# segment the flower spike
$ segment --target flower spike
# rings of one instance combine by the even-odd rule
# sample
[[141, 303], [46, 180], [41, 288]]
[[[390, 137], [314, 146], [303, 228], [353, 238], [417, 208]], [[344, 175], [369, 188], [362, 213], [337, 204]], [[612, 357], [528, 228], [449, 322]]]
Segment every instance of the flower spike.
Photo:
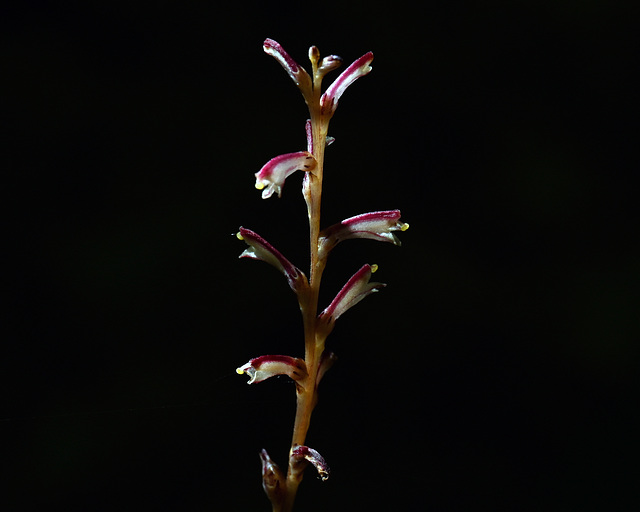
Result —
[[237, 238], [246, 242], [250, 246], [241, 253], [240, 258], [244, 257], [264, 261], [275, 267], [284, 274], [292, 290], [298, 294], [306, 286], [307, 282], [306, 277], [303, 272], [296, 267], [270, 244], [256, 233], [246, 228], [240, 227]]
[[399, 210], [384, 211], [372, 212], [359, 215], [346, 219], [337, 224], [325, 229], [320, 235], [319, 246], [323, 255], [325, 255], [342, 240], [357, 238], [361, 238], [393, 243], [395, 245], [402, 245], [397, 236], [392, 232], [397, 231], [405, 231], [409, 228], [409, 224], [400, 221], [401, 214]]
[[301, 359], [282, 355], [266, 355], [252, 359], [244, 365], [235, 370], [239, 375], [246, 374], [250, 377], [248, 384], [258, 383], [277, 375], [287, 375], [293, 380], [297, 382], [303, 379], [307, 376], [307, 371], [305, 362]]
[[313, 465], [323, 481], [328, 479], [330, 470], [324, 458], [315, 450], [305, 445], [312, 412], [318, 403], [318, 386], [338, 357], [326, 347], [326, 340], [337, 320], [348, 310], [369, 295], [383, 288], [385, 283], [369, 282], [378, 265], [364, 265], [347, 281], [327, 307], [319, 313], [319, 305], [322, 278], [330, 251], [343, 240], [361, 238], [376, 240], [401, 245], [395, 231], [405, 231], [410, 225], [400, 221], [400, 210], [376, 211], [355, 216], [322, 230], [321, 225], [325, 148], [335, 140], [329, 136], [329, 125], [343, 94], [357, 79], [370, 73], [374, 53], [368, 52], [335, 74], [337, 78], [323, 87], [326, 75], [341, 66], [343, 60], [335, 54], [323, 58], [316, 45], [309, 48], [308, 55], [311, 67], [303, 68], [274, 39], [265, 39], [263, 43], [264, 52], [276, 59], [299, 89], [307, 105], [309, 113], [305, 126], [306, 150], [283, 154], [269, 160], [255, 175], [255, 185], [264, 200], [274, 195], [281, 197], [286, 178], [298, 170], [302, 170], [302, 192], [309, 223], [309, 271], [306, 275], [263, 238], [251, 230], [240, 227], [237, 237], [248, 245], [239, 257], [265, 261], [282, 273], [295, 294], [302, 317], [304, 336], [304, 358], [281, 355], [265, 355], [251, 359], [235, 371], [248, 376], [248, 384], [258, 383], [275, 376], [284, 375], [292, 379], [296, 390], [296, 411], [287, 465], [281, 469], [273, 462], [266, 450], [260, 452], [263, 486], [274, 511], [291, 511], [299, 485], [308, 466]]
[[274, 192], [281, 198], [282, 188], [287, 177], [298, 170], [310, 171], [314, 169], [316, 165], [316, 160], [310, 152], [306, 151], [300, 151], [300, 152], [284, 154], [271, 159], [263, 166], [259, 172], [255, 174], [256, 180], [255, 187], [259, 190], [264, 189], [262, 193], [262, 198], [266, 199], [272, 196]]
[[331, 85], [322, 96], [320, 100], [321, 109], [321, 113], [332, 116], [336, 109], [339, 99], [346, 89], [357, 79], [369, 73], [373, 69], [370, 65], [373, 59], [373, 53], [369, 52], [354, 62], [345, 70], [341, 74]]
[[262, 45], [265, 52], [273, 57], [278, 61], [293, 80], [301, 91], [305, 98], [310, 95], [312, 87], [311, 79], [307, 71], [296, 62], [282, 47], [279, 43], [271, 39], [267, 38]]
[[369, 283], [371, 274], [377, 270], [377, 265], [371, 265], [365, 264], [359, 271], [354, 274], [344, 286], [331, 303], [318, 317], [331, 326], [342, 314], [355, 305], [367, 296], [386, 286], [384, 283]]

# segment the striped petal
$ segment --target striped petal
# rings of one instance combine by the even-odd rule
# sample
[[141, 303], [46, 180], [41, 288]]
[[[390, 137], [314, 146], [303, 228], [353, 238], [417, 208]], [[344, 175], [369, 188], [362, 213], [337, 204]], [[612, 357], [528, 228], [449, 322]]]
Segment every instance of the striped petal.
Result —
[[319, 245], [321, 253], [326, 254], [341, 241], [356, 238], [361, 238], [393, 243], [395, 245], [401, 245], [399, 238], [392, 232], [397, 231], [405, 231], [409, 228], [409, 224], [400, 221], [401, 214], [399, 210], [391, 210], [387, 211], [382, 211], [366, 213], [349, 218], [324, 230], [320, 235]]
[[311, 91], [312, 86], [310, 77], [306, 70], [297, 63], [284, 49], [279, 43], [271, 39], [267, 38], [263, 44], [263, 49], [267, 54], [272, 56], [278, 61], [300, 89], [303, 94], [306, 98]]
[[371, 265], [365, 264], [359, 271], [354, 274], [344, 286], [331, 303], [319, 316], [320, 319], [331, 325], [345, 312], [367, 296], [386, 286], [385, 284], [376, 282], [370, 283], [371, 274], [377, 270], [377, 265]]
[[333, 115], [337, 107], [339, 99], [347, 88], [357, 79], [367, 74], [372, 70], [371, 63], [373, 59], [373, 53], [369, 52], [354, 62], [338, 76], [338, 78], [333, 82], [322, 96], [320, 100], [321, 112], [323, 114]]

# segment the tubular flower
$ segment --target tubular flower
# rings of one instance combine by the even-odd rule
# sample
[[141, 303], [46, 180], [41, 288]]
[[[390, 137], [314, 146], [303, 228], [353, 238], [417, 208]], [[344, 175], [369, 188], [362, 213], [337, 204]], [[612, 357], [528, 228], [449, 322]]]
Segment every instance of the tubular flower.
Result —
[[299, 445], [292, 449], [290, 457], [292, 462], [293, 462], [292, 467], [298, 475], [304, 468], [308, 462], [314, 465], [321, 479], [325, 481], [329, 478], [330, 472], [330, 468], [322, 456], [314, 449], [301, 445]]
[[255, 174], [256, 180], [255, 187], [259, 190], [264, 189], [262, 193], [262, 198], [266, 199], [272, 196], [274, 192], [281, 198], [282, 188], [287, 177], [298, 170], [310, 171], [316, 167], [316, 161], [312, 154], [306, 151], [291, 153], [280, 155], [270, 160]]
[[367, 296], [386, 286], [385, 284], [376, 282], [372, 283], [369, 282], [372, 273], [377, 270], [377, 265], [371, 265], [365, 264], [360, 270], [353, 275], [336, 296], [329, 306], [319, 315], [319, 318], [331, 326], [342, 314], [355, 305]]
[[304, 379], [307, 375], [306, 363], [302, 359], [281, 355], [265, 355], [252, 359], [244, 365], [236, 369], [237, 374], [247, 374], [250, 378], [248, 384], [258, 383], [277, 375], [287, 375], [296, 382]]
[[405, 231], [409, 228], [409, 224], [400, 221], [400, 210], [391, 210], [387, 211], [382, 211], [366, 213], [349, 218], [324, 230], [320, 236], [319, 244], [321, 253], [325, 255], [341, 241], [354, 238], [362, 238], [375, 240], [392, 243], [399, 246], [401, 243], [397, 236], [392, 232], [397, 231]]
[[[341, 65], [342, 60], [339, 56], [331, 55], [323, 58], [316, 70], [313, 84], [309, 74], [284, 50], [280, 44], [271, 39], [266, 39], [263, 44], [263, 48], [266, 53], [274, 57], [278, 61], [300, 89], [308, 105], [313, 101], [313, 87], [319, 87], [324, 76]], [[332, 117], [337, 107], [340, 98], [344, 92], [355, 80], [367, 74], [372, 70], [371, 63], [373, 59], [373, 52], [368, 52], [354, 62], [338, 76], [336, 80], [330, 85], [320, 99], [320, 113]], [[313, 45], [309, 50], [309, 57], [314, 65], [318, 63], [319, 50]]]
[[278, 42], [268, 38], [263, 43], [264, 52], [273, 57], [279, 62], [301, 91], [306, 100], [311, 97], [312, 87], [312, 83], [311, 78], [305, 69], [296, 62], [282, 47]]
[[256, 233], [246, 228], [240, 227], [237, 238], [246, 242], [249, 247], [241, 253], [240, 258], [244, 257], [267, 262], [282, 272], [285, 276], [291, 288], [294, 292], [298, 293], [305, 287], [307, 282], [306, 277], [303, 272], [296, 267], [270, 244]]
[[373, 59], [373, 53], [369, 52], [364, 55], [355, 61], [339, 75], [337, 79], [333, 82], [322, 96], [320, 100], [321, 109], [321, 113], [332, 116], [337, 107], [339, 99], [347, 88], [357, 79], [367, 74], [372, 70], [371, 63]]

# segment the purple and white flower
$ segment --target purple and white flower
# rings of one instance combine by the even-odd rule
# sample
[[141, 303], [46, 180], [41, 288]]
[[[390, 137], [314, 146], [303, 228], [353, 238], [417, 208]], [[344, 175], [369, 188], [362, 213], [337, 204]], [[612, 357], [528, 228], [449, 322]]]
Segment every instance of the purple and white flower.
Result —
[[294, 60], [282, 47], [279, 43], [271, 39], [267, 38], [262, 45], [265, 53], [274, 57], [281, 65], [301, 90], [306, 100], [307, 94], [311, 94], [312, 84], [311, 79], [307, 71]]
[[286, 375], [296, 382], [300, 381], [307, 377], [307, 371], [305, 362], [301, 359], [283, 355], [265, 355], [252, 359], [242, 366], [236, 369], [237, 374], [247, 374], [250, 378], [248, 384], [258, 383], [277, 375]]
[[260, 190], [263, 190], [261, 198], [266, 199], [272, 196], [274, 192], [281, 198], [282, 188], [286, 178], [298, 170], [309, 171], [313, 170], [316, 165], [316, 160], [310, 152], [306, 151], [291, 153], [280, 155], [271, 159], [255, 174], [256, 180], [255, 187]]
[[401, 214], [399, 210], [382, 211], [371, 212], [355, 216], [344, 220], [325, 229], [320, 235], [319, 244], [320, 250], [324, 256], [340, 242], [348, 239], [361, 238], [393, 243], [399, 246], [401, 243], [398, 237], [393, 233], [396, 231], [405, 231], [409, 228], [409, 224], [400, 221]]
[[319, 315], [319, 319], [331, 326], [342, 314], [355, 305], [367, 296], [378, 291], [387, 285], [383, 283], [369, 282], [371, 274], [377, 270], [377, 265], [371, 265], [365, 264], [360, 270], [353, 275], [336, 296], [329, 306]]
[[336, 109], [340, 98], [346, 89], [357, 79], [367, 74], [372, 70], [371, 63], [373, 59], [373, 53], [369, 52], [355, 61], [339, 75], [337, 79], [332, 83], [320, 99], [321, 113], [327, 115], [332, 116]]
[[306, 287], [307, 283], [306, 277], [302, 271], [296, 267], [276, 249], [258, 234], [241, 226], [237, 235], [238, 239], [245, 241], [249, 247], [243, 251], [239, 257], [244, 259], [244, 257], [267, 262], [282, 272], [286, 278], [292, 290], [297, 293]]
[[[313, 87], [320, 87], [321, 82], [326, 73], [338, 67], [342, 61], [340, 57], [333, 55], [323, 58], [316, 71], [315, 79], [312, 83], [311, 78], [305, 69], [298, 64], [283, 48], [280, 44], [271, 39], [266, 39], [263, 44], [263, 48], [266, 53], [272, 56], [278, 61], [300, 89], [308, 105], [312, 109], [313, 93]], [[371, 63], [373, 59], [373, 52], [368, 52], [354, 62], [338, 76], [336, 80], [330, 85], [320, 99], [320, 113], [331, 119], [337, 107], [339, 99], [347, 88], [357, 79], [367, 74], [372, 70]], [[312, 62], [317, 62], [319, 55], [318, 49], [312, 46], [309, 51], [309, 55]]]

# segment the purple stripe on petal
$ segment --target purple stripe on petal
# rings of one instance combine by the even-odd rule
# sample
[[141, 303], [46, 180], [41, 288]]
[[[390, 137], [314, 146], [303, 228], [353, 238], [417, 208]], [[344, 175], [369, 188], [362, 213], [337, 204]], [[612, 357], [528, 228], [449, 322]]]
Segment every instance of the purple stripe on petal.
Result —
[[372, 273], [378, 267], [365, 264], [359, 271], [355, 273], [343, 287], [328, 307], [319, 315], [320, 319], [330, 323], [338, 319], [342, 314], [355, 305], [367, 296], [386, 286], [385, 284], [376, 282], [372, 283], [369, 282]]
[[310, 119], [307, 119], [305, 125], [305, 129], [307, 140], [307, 152], [311, 154], [314, 152], [313, 139], [312, 124]]
[[305, 97], [311, 91], [311, 79], [306, 70], [297, 63], [284, 49], [279, 43], [271, 39], [267, 38], [263, 44], [263, 48], [266, 53], [272, 56], [278, 61], [300, 89]]

